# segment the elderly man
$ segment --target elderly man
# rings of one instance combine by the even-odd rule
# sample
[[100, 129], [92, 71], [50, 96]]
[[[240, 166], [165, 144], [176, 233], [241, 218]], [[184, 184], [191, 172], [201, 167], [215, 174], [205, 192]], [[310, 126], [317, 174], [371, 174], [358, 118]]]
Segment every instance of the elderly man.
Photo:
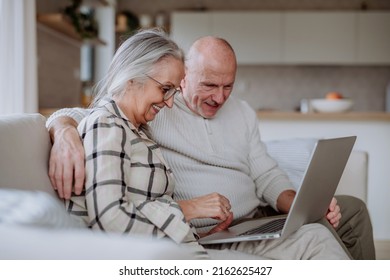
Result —
[[[227, 228], [229, 224], [243, 218], [250, 218], [288, 212], [295, 195], [295, 191], [287, 176], [268, 155], [260, 137], [256, 115], [249, 105], [231, 95], [235, 79], [237, 67], [235, 54], [229, 43], [222, 39], [213, 37], [203, 37], [196, 41], [189, 51], [186, 62], [185, 77], [181, 82], [182, 94], [176, 97], [173, 109], [160, 111], [151, 125], [153, 138], [161, 147], [165, 158], [172, 169], [176, 179], [175, 199], [179, 202], [187, 220], [193, 223], [200, 234], [206, 234]], [[84, 171], [83, 148], [74, 133], [74, 127], [87, 112], [82, 109], [64, 109], [51, 116], [47, 123], [54, 143], [50, 163], [50, 176], [53, 184], [61, 197], [69, 197], [72, 190], [79, 194], [83, 186]], [[364, 203], [352, 197], [343, 196], [332, 200], [326, 218], [330, 223], [329, 229], [334, 228], [354, 259], [375, 259], [371, 222]], [[272, 258], [283, 258], [283, 254], [293, 257], [295, 253], [289, 254], [285, 243], [285, 251], [277, 250], [270, 254], [263, 246], [269, 241], [256, 241], [217, 245], [213, 245], [213, 249], [231, 249], [257, 255], [265, 255]]]

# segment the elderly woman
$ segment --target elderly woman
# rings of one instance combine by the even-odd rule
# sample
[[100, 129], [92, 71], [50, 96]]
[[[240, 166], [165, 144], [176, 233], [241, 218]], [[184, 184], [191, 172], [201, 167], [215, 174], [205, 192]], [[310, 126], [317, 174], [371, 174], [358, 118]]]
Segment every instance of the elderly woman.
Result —
[[149, 136], [147, 123], [152, 120], [166, 106], [172, 108], [174, 95], [180, 91], [180, 82], [184, 75], [183, 53], [174, 42], [163, 33], [157, 30], [145, 30], [137, 33], [125, 41], [116, 52], [106, 76], [98, 85], [91, 112], [77, 127], [85, 149], [85, 191], [78, 195], [74, 194], [65, 202], [69, 213], [82, 219], [92, 229], [150, 236], [158, 238], [168, 237], [177, 243], [187, 244], [199, 255], [206, 255], [204, 249], [196, 242], [195, 231], [186, 221], [178, 204], [172, 199], [174, 184], [172, 173], [165, 161], [158, 146]]

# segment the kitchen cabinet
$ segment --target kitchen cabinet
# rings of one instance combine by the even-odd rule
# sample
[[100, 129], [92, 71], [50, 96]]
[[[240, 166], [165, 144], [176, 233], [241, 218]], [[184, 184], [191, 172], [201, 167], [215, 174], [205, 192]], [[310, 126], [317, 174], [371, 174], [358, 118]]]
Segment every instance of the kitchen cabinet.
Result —
[[357, 14], [348, 12], [290, 12], [284, 14], [284, 38], [283, 61], [286, 63], [300, 63], [311, 64], [315, 63], [328, 64], [349, 64], [354, 62], [355, 58], [355, 50], [356, 27], [355, 23]]
[[216, 35], [227, 39], [232, 45], [236, 52], [238, 63], [242, 65], [271, 64], [342, 65], [365, 65], [390, 64], [390, 12], [280, 12], [173, 12], [171, 20], [171, 37], [178, 42], [183, 49], [187, 50], [194, 40], [201, 36], [208, 35]]
[[371, 64], [390, 64], [390, 13], [382, 12], [371, 12], [369, 13], [359, 13], [357, 17], [357, 27], [358, 31], [357, 38], [357, 59], [358, 63]]
[[209, 13], [191, 12], [173, 12], [171, 18], [171, 36], [173, 40], [175, 40], [186, 53], [190, 47], [195, 40], [200, 37], [212, 34], [212, 30], [211, 18]]
[[243, 64], [249, 64], [281, 62], [282, 38], [282, 28], [281, 13], [238, 12], [174, 12], [171, 16], [171, 37], [186, 51], [197, 38], [207, 35], [213, 35], [227, 39], [235, 50], [238, 63]]
[[237, 60], [242, 64], [253, 64], [254, 62], [271, 63], [282, 60], [282, 14], [277, 12], [220, 12], [211, 13], [212, 30], [212, 34], [225, 38], [232, 45], [236, 52]]

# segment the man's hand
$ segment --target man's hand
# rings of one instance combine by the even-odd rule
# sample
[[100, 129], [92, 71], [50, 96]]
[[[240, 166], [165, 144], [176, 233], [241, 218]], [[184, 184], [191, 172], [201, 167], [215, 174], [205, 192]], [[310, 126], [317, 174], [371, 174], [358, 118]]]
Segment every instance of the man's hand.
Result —
[[277, 199], [276, 206], [278, 211], [285, 214], [289, 212], [293, 201], [295, 197], [296, 193], [294, 190], [286, 190], [281, 193]]
[[229, 200], [224, 196], [220, 194], [216, 193], [212, 193], [207, 195], [188, 200], [182, 200], [178, 202], [184, 214], [186, 220], [189, 221], [196, 218], [212, 218], [217, 219], [222, 221], [226, 221], [233, 214], [230, 212], [231, 206]]
[[83, 189], [85, 176], [84, 155], [84, 150], [78, 132], [76, 128], [77, 124], [73, 119], [66, 117], [61, 117], [52, 124], [49, 130], [53, 145], [50, 155], [49, 166], [49, 175], [53, 188], [57, 191], [60, 198], [69, 199], [73, 190], [76, 194], [80, 194]]
[[[295, 196], [295, 191], [289, 190], [288, 190], [281, 193], [277, 200], [277, 207], [280, 213], [287, 213], [290, 211], [291, 205]], [[341, 217], [340, 208], [335, 198], [332, 198], [326, 217], [333, 227], [336, 228], [339, 224]]]
[[340, 208], [337, 202], [336, 198], [333, 197], [329, 207], [328, 212], [326, 216], [327, 219], [331, 224], [335, 229], [339, 224], [341, 217]]

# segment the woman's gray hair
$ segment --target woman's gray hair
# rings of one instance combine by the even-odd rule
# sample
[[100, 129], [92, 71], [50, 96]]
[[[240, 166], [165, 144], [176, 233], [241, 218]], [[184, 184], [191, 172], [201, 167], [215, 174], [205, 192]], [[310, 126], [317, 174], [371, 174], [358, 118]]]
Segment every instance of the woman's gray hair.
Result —
[[127, 82], [131, 80], [141, 82], [143, 82], [147, 79], [145, 74], [152, 74], [154, 64], [166, 57], [170, 56], [182, 61], [184, 64], [184, 56], [183, 52], [174, 41], [171, 40], [165, 32], [160, 29], [145, 29], [137, 32], [126, 40], [121, 45], [117, 50], [112, 60], [106, 75], [102, 80], [98, 82], [94, 89], [94, 94], [93, 107], [104, 97], [111, 97], [125, 93]]

